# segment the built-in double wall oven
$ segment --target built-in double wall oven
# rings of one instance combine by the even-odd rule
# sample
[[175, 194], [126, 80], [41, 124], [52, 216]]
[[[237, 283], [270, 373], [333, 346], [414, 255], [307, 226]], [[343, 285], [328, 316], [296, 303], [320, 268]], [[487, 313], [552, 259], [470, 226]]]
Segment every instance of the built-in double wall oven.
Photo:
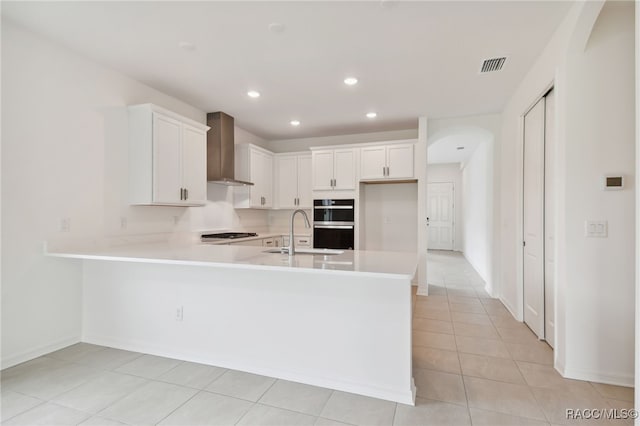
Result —
[[355, 204], [353, 199], [319, 199], [314, 201], [314, 206], [313, 243], [315, 248], [346, 249], [354, 249]]

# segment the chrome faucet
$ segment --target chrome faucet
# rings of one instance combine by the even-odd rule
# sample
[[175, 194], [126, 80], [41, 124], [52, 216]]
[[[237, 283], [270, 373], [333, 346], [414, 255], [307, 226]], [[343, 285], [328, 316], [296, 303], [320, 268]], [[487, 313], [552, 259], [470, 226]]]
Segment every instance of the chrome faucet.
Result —
[[301, 213], [305, 221], [305, 227], [310, 228], [311, 226], [307, 215], [305, 211], [301, 209], [297, 209], [292, 213], [290, 222], [289, 239], [289, 245], [287, 249], [289, 256], [295, 256], [294, 229], [294, 219], [297, 213]]

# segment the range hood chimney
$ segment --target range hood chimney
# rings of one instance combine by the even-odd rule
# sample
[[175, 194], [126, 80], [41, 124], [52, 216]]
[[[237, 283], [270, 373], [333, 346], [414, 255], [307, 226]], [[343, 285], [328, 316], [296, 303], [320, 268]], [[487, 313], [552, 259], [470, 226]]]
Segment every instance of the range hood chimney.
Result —
[[207, 134], [207, 181], [209, 182], [231, 186], [244, 186], [255, 185], [252, 183], [235, 179], [234, 171], [235, 167], [234, 123], [234, 118], [222, 112], [207, 113], [207, 124], [211, 129]]

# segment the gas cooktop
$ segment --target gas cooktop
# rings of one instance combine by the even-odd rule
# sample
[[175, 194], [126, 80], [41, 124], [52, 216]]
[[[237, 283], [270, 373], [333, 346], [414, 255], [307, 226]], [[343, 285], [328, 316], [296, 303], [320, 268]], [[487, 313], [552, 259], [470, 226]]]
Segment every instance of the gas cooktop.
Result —
[[224, 232], [226, 233], [205, 234], [201, 236], [203, 240], [208, 239], [234, 239], [252, 237], [256, 237], [258, 233], [238, 232]]

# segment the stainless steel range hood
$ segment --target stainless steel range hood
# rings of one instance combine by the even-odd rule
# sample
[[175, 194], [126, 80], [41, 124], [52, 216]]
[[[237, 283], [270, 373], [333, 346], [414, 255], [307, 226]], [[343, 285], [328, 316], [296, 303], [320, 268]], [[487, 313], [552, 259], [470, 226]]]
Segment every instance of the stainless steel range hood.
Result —
[[231, 186], [247, 186], [254, 185], [253, 183], [235, 179], [235, 156], [234, 133], [234, 118], [222, 112], [207, 113], [207, 124], [211, 129], [207, 134], [207, 181], [209, 182]]

